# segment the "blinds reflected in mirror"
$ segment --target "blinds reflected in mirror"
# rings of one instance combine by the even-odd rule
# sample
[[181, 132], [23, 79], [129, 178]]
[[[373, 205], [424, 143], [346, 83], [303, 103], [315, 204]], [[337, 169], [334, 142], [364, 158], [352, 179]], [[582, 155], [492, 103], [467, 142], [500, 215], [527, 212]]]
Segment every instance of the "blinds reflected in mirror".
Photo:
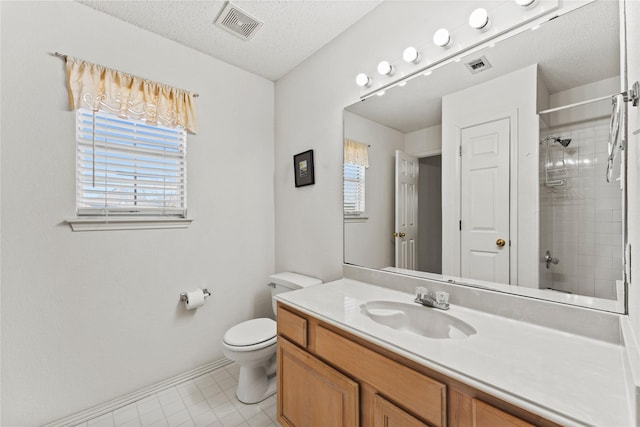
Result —
[[364, 166], [351, 163], [344, 163], [343, 169], [344, 175], [344, 215], [361, 215], [365, 213], [365, 168]]

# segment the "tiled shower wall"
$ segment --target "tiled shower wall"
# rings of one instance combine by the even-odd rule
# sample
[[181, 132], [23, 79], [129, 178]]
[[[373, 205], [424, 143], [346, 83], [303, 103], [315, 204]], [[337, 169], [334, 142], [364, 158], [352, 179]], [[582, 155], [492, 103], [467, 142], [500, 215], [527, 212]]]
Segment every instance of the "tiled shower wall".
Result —
[[[549, 135], [573, 139], [567, 149], [556, 143], [549, 144], [548, 180], [563, 180], [563, 185], [552, 187], [545, 185], [545, 166], [547, 145], [544, 141], [540, 146], [540, 279], [541, 287], [588, 296], [610, 299], [616, 299], [616, 280], [620, 280], [622, 275], [622, 193], [617, 179], [620, 174], [618, 156], [611, 183], [606, 183], [607, 147], [609, 120], [605, 119], [568, 126], [557, 127], [550, 131], [541, 132], [541, 139]], [[547, 269], [543, 259], [546, 250], [559, 259], [559, 263]]]

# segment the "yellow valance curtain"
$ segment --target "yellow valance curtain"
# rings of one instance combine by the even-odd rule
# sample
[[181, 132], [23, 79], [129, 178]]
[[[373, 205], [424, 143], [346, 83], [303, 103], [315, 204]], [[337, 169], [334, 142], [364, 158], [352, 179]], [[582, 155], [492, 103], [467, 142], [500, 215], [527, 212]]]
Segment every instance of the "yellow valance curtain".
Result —
[[66, 69], [70, 108], [75, 109], [82, 107], [95, 111], [99, 110], [112, 113], [124, 118], [145, 120], [149, 124], [160, 124], [170, 127], [182, 126], [189, 132], [195, 134], [197, 130], [197, 126], [192, 93], [159, 83], [154, 82], [119, 71], [66, 56]]
[[344, 144], [344, 163], [349, 163], [359, 165], [367, 168], [369, 167], [368, 152], [368, 145], [363, 143], [358, 142], [350, 139], [345, 139]]

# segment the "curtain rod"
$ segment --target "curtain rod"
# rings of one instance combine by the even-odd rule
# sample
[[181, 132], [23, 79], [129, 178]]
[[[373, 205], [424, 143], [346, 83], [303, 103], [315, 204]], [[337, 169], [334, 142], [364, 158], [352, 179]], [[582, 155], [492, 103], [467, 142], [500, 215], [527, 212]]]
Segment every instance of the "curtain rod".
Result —
[[550, 113], [570, 108], [588, 104], [609, 99], [611, 99], [618, 94], [614, 94], [593, 99], [575, 103], [563, 106], [553, 108], [537, 112], [539, 115], [542, 114]]
[[[61, 53], [56, 51], [56, 52], [53, 53], [53, 55], [59, 57], [67, 59], [68, 55]], [[188, 92], [189, 93], [195, 97], [199, 97], [199, 94], [184, 90], [184, 92]], [[180, 90], [182, 90], [181, 88]]]

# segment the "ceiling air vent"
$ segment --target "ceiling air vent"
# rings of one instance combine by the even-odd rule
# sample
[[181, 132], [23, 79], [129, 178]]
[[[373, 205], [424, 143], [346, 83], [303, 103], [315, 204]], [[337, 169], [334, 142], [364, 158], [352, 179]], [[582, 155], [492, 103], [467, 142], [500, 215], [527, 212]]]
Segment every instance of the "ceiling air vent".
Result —
[[486, 56], [481, 56], [483, 57], [478, 58], [464, 64], [467, 68], [472, 74], [476, 74], [483, 71], [490, 69], [492, 66], [487, 59]]
[[263, 24], [262, 22], [252, 16], [248, 13], [229, 2], [228, 2], [214, 23], [231, 33], [245, 40], [249, 40]]

